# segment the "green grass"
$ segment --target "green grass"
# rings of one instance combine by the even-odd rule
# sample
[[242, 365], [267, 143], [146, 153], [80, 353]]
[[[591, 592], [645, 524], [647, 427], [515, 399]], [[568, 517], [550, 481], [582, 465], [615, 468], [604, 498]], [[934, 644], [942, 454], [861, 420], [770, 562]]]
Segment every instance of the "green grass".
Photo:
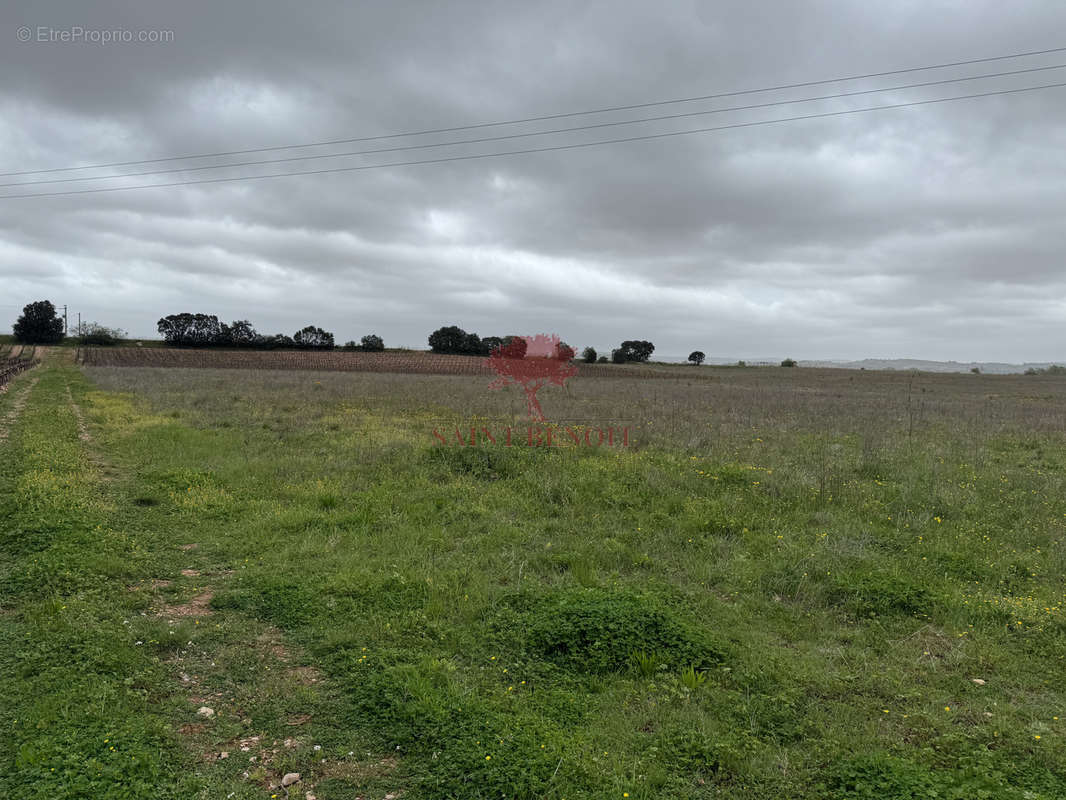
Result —
[[[1011, 405], [1007, 426], [968, 411], [988, 402], [964, 379], [887, 379], [890, 389], [834, 385], [799, 393], [793, 371], [762, 370], [756, 386], [626, 381], [575, 382], [566, 411], [642, 418], [631, 449], [438, 448], [430, 432], [441, 420], [499, 411], [481, 379], [126, 369], [78, 371], [53, 364], [20, 376], [0, 401], [0, 419], [33, 377], [40, 379], [0, 452], [0, 692], [0, 721], [12, 733], [0, 767], [0, 796], [24, 798], [269, 798], [284, 772], [302, 773], [293, 796], [443, 798], [1054, 798], [1066, 796], [1064, 741], [1066, 454], [1062, 434], [1025, 409], [1039, 384], [1041, 404], [1061, 407], [1066, 395], [1055, 382], [998, 381]], [[925, 410], [871, 426], [870, 397], [916, 409], [914, 394], [935, 398]], [[67, 389], [88, 420], [89, 441], [80, 440]]]

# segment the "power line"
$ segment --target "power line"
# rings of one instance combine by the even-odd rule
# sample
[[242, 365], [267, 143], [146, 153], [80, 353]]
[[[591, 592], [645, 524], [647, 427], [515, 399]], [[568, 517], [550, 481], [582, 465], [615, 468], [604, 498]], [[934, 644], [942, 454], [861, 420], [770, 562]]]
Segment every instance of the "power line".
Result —
[[923, 66], [808, 81], [689, 97], [639, 103], [473, 124], [315, 142], [166, 157], [151, 159], [0, 173], [0, 177], [6, 177], [147, 164], [182, 160], [250, 154], [254, 153], [374, 141], [411, 136], [447, 133], [621, 111], [739, 96], [894, 75], [1064, 52], [1066, 47], [1053, 48]]
[[338, 158], [483, 143], [589, 130], [747, 110], [851, 97], [870, 94], [934, 86], [1066, 68], [1065, 63], [1016, 70], [855, 91], [755, 104], [607, 122], [530, 132], [460, 140], [335, 153], [287, 157], [283, 158], [145, 171], [112, 175], [69, 178], [56, 178], [34, 181], [0, 183], [0, 188], [93, 181], [263, 165], [332, 158]]
[[874, 111], [895, 109], [1056, 88], [1066, 87], [1066, 82], [1056, 83], [910, 102], [804, 115], [768, 120], [644, 135], [490, 153], [461, 155], [411, 161], [321, 169], [247, 176], [212, 178], [124, 187], [113, 187], [26, 194], [2, 195], [0, 200], [75, 195], [194, 185], [371, 170], [394, 167], [415, 166], [577, 149], [612, 144], [661, 139], [671, 137], [815, 119], [827, 118]]

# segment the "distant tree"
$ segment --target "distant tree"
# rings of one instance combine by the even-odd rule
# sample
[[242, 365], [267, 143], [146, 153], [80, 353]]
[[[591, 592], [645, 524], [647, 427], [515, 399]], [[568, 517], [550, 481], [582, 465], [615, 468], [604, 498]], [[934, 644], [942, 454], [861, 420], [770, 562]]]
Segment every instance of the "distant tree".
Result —
[[623, 344], [623, 346], [628, 345], [633, 355], [633, 361], [647, 362], [654, 351], [656, 347], [651, 342], [644, 340], [640, 340]]
[[457, 326], [446, 326], [438, 329], [429, 336], [428, 342], [432, 351], [436, 353], [447, 354], [460, 354], [466, 352], [468, 334], [462, 329]]
[[13, 327], [13, 331], [17, 341], [27, 344], [51, 344], [59, 342], [64, 338], [64, 329], [63, 320], [57, 316], [55, 306], [49, 301], [44, 300], [31, 303], [24, 307], [22, 315], [18, 318]]
[[357, 351], [361, 349], [361, 346], [353, 340], [349, 340], [342, 345], [339, 349], [347, 351]]
[[617, 364], [621, 364], [625, 363], [629, 360], [628, 355], [624, 349], [620, 348], [612, 349], [611, 356], [611, 362]]
[[597, 359], [597, 363], [605, 364], [610, 362], [606, 355], [600, 355]]
[[974, 374], [981, 374], [981, 371], [979, 367], [975, 366], [975, 367], [971, 368], [970, 372]]
[[528, 344], [526, 337], [515, 335], [503, 336], [503, 346], [507, 348], [508, 357], [513, 358], [524, 358], [527, 352]]
[[221, 343], [235, 347], [254, 347], [259, 339], [259, 335], [248, 320], [237, 320], [228, 325], [222, 325]]
[[213, 315], [182, 313], [167, 316], [159, 320], [157, 324], [157, 329], [164, 337], [167, 344], [176, 346], [201, 347], [218, 344], [221, 339], [222, 327], [217, 317]]
[[110, 346], [115, 345], [126, 339], [126, 332], [118, 328], [110, 328], [95, 322], [85, 322], [75, 326], [72, 333], [78, 340], [80, 345]]
[[706, 358], [705, 354], [701, 351], [694, 351], [689, 355], [687, 360], [697, 366], [701, 365]]
[[[528, 413], [532, 420], [544, 422], [544, 416], [537, 397], [539, 390], [549, 383], [564, 387], [566, 379], [576, 374], [576, 368], [571, 364], [574, 350], [554, 336], [539, 334], [534, 337], [529, 337], [525, 340], [530, 347], [519, 350], [516, 340], [494, 353], [487, 361], [499, 377], [489, 386], [496, 390], [510, 384], [521, 386], [526, 396]], [[511, 352], [525, 353], [532, 351], [528, 357], [512, 357]]]
[[618, 361], [614, 359], [612, 353], [612, 358], [616, 363], [633, 362], [647, 362], [655, 348], [651, 342], [644, 340], [628, 340], [622, 342], [619, 348], [623, 356], [622, 361]]
[[790, 358], [786, 358], [781, 362], [780, 367], [796, 367], [797, 363], [794, 359]]
[[738, 367], [745, 367], [747, 366], [746, 361], [742, 360], [738, 360], [737, 364], [735, 365]]
[[374, 334], [369, 334], [361, 337], [361, 350], [369, 352], [376, 352], [383, 351], [385, 348], [382, 338]]
[[481, 339], [481, 343], [482, 349], [485, 355], [492, 355], [495, 351], [504, 346], [505, 341], [503, 337], [493, 336], [489, 336]]
[[256, 347], [263, 349], [269, 350], [293, 348], [295, 343], [292, 337], [281, 333], [278, 333], [273, 335], [259, 336], [256, 341]]
[[475, 333], [468, 333], [465, 337], [460, 353], [468, 355], [487, 355], [481, 341], [480, 337]]
[[334, 345], [334, 338], [333, 334], [319, 327], [309, 325], [295, 333], [292, 339], [296, 347], [303, 349], [320, 349], [324, 350], [333, 349]]
[[597, 351], [593, 347], [589, 346], [584, 348], [581, 355], [582, 359], [585, 363], [595, 363], [597, 359]]

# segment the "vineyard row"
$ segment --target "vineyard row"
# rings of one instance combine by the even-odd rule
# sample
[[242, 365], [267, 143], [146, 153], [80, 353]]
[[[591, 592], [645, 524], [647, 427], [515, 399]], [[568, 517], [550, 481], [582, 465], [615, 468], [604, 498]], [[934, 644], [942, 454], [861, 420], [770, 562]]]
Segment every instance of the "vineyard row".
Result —
[[[282, 351], [258, 351], [117, 347], [86, 347], [77, 349], [76, 362], [90, 366], [283, 370], [337, 371], [491, 376], [495, 374], [484, 358], [416, 352]], [[578, 364], [578, 375], [588, 377], [677, 377], [669, 371], [614, 365]]]

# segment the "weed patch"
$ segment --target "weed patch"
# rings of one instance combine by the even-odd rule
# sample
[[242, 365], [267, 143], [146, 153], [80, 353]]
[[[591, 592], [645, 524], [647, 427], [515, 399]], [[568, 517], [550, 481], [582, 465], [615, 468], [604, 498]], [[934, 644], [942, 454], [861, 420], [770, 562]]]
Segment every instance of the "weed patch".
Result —
[[535, 601], [523, 612], [521, 628], [526, 631], [525, 644], [530, 653], [547, 659], [570, 671], [582, 674], [603, 674], [621, 671], [631, 666], [635, 653], [644, 653], [646, 659], [655, 659], [656, 666], [678, 669], [692, 664], [701, 669], [722, 662], [724, 652], [709, 636], [678, 618], [674, 612], [652, 598], [639, 595], [590, 590], [563, 592]]

